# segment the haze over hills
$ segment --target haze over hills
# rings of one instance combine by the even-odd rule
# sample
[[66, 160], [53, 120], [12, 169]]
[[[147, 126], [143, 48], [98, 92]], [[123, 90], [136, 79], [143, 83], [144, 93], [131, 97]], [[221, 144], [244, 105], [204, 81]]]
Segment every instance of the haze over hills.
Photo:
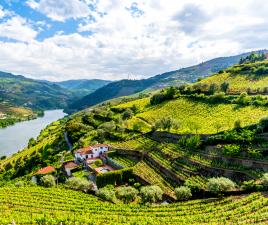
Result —
[[98, 79], [81, 79], [77, 80], [69, 80], [58, 82], [53, 82], [56, 84], [62, 87], [72, 91], [79, 96], [89, 94], [102, 87], [110, 83], [111, 83], [111, 81]]
[[[252, 52], [245, 53], [233, 56], [216, 58], [202, 63], [197, 65], [184, 68], [178, 70], [172, 71], [157, 75], [147, 79], [137, 80], [124, 80], [112, 82], [107, 85], [100, 88], [94, 92], [82, 98], [77, 101], [73, 101], [68, 107], [68, 111], [73, 112], [99, 103], [116, 97], [125, 96], [140, 92], [147, 89], [157, 89], [169, 86], [176, 86], [180, 85], [184, 83], [191, 83], [196, 81], [200, 77], [205, 77], [227, 68], [239, 62], [240, 58], [250, 55]], [[266, 50], [261, 50], [259, 51], [253, 51], [261, 53], [268, 51]]]

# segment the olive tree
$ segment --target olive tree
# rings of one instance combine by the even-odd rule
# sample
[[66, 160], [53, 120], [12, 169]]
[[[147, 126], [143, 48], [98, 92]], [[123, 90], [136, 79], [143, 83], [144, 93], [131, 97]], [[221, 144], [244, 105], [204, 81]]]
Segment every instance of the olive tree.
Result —
[[41, 185], [45, 187], [52, 187], [56, 185], [55, 178], [53, 175], [46, 175], [42, 177], [41, 176], [40, 182], [41, 180]]
[[177, 200], [186, 200], [192, 197], [191, 189], [190, 188], [185, 186], [180, 186], [182, 187], [179, 187], [175, 189], [175, 193], [177, 198]]
[[218, 194], [225, 191], [229, 191], [235, 188], [235, 183], [229, 179], [224, 177], [219, 177], [217, 178], [212, 178], [208, 179], [207, 188], [210, 192], [217, 194]]
[[104, 200], [109, 201], [115, 203], [117, 202], [117, 199], [115, 194], [115, 190], [107, 187], [104, 187], [99, 189], [98, 190], [96, 193], [97, 195], [98, 196]]
[[140, 192], [143, 204], [144, 203], [154, 203], [158, 201], [162, 200], [162, 198], [163, 192], [161, 188], [155, 185], [151, 185], [153, 186], [148, 186], [142, 187]]
[[264, 173], [261, 179], [262, 185], [268, 188], [268, 173]]
[[117, 198], [121, 200], [125, 203], [128, 203], [134, 201], [137, 196], [138, 192], [135, 188], [128, 186], [130, 187], [120, 187], [116, 190], [116, 194]]
[[82, 178], [76, 177], [72, 177], [68, 179], [65, 184], [67, 188], [74, 189], [74, 190], [78, 190], [86, 192], [92, 189], [93, 188], [93, 184], [92, 182]]

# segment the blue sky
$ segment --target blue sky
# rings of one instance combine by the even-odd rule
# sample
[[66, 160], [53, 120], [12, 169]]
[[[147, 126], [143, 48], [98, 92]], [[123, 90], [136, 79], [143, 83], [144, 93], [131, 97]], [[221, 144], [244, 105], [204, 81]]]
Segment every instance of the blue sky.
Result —
[[58, 80], [95, 78], [116, 80], [129, 77], [136, 79], [147, 77], [168, 71], [195, 64], [216, 57], [232, 55], [252, 50], [267, 48], [268, 30], [268, 6], [261, 0], [238, 0], [234, 1], [206, 0], [135, 0], [1, 0], [0, 5], [0, 70], [21, 74], [38, 79]]

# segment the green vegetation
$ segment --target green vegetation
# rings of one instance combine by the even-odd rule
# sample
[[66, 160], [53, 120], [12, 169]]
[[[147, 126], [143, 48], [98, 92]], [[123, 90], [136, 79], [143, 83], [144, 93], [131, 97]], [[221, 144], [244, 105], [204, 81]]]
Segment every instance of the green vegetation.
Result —
[[41, 178], [41, 185], [45, 187], [52, 187], [56, 186], [55, 177], [52, 175], [46, 175], [42, 177]]
[[229, 179], [224, 177], [220, 177], [218, 178], [211, 178], [208, 180], [207, 189], [213, 193], [214, 193], [218, 194], [222, 192], [229, 191], [235, 188], [235, 183]]
[[175, 191], [177, 200], [187, 200], [192, 197], [191, 189], [190, 188], [185, 186], [182, 186], [175, 189]]
[[43, 223], [58, 224], [61, 222], [70, 225], [75, 223], [82, 224], [122, 224], [127, 225], [134, 224], [145, 225], [150, 223], [155, 225], [170, 224], [179, 224], [183, 225], [190, 224], [246, 224], [265, 224], [268, 219], [267, 212], [267, 199], [262, 193], [256, 193], [249, 195], [239, 197], [235, 196], [221, 199], [208, 199], [196, 200], [154, 207], [150, 206], [130, 205], [115, 204], [100, 201], [96, 197], [70, 190], [51, 188], [47, 189], [38, 187], [22, 187], [18, 188], [10, 187], [0, 188], [0, 224], [8, 224], [14, 222], [17, 224], [25, 224], [29, 223], [38, 224]]
[[27, 108], [14, 106], [7, 103], [1, 103], [0, 101], [0, 128], [12, 125], [17, 122], [33, 119], [40, 115], [42, 115], [42, 111], [34, 110]]
[[267, 90], [268, 74], [268, 61], [263, 61], [249, 62], [245, 64], [239, 64], [227, 69], [224, 71], [202, 80], [197, 84], [204, 90], [209, 90], [209, 87], [215, 86], [218, 91], [220, 87], [224, 83], [228, 83], [228, 89], [227, 94], [236, 94], [244, 92], [251, 94], [256, 94], [267, 93], [268, 89]]

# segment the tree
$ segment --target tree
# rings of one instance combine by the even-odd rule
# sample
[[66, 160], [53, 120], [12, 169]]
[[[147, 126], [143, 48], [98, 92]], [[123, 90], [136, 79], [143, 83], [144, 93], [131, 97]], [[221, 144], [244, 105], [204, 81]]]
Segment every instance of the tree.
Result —
[[129, 109], [126, 109], [122, 115], [122, 119], [125, 120], [130, 119], [133, 115], [133, 114], [132, 110], [128, 108]]
[[158, 201], [162, 200], [162, 198], [163, 192], [161, 188], [155, 185], [151, 185], [153, 186], [148, 186], [142, 187], [140, 192], [143, 204], [144, 203], [154, 203]]
[[81, 190], [79, 191], [87, 192], [93, 188], [93, 184], [92, 182], [82, 178], [76, 177], [72, 177], [68, 179], [65, 184], [67, 188], [68, 188], [76, 190]]
[[225, 82], [223, 83], [222, 83], [220, 87], [221, 89], [221, 91], [225, 92], [223, 93], [227, 93], [227, 92], [229, 88], [229, 83]]
[[217, 132], [218, 133], [220, 132], [218, 131], [222, 128], [222, 124], [220, 123], [216, 123], [213, 125]]
[[187, 179], [184, 184], [184, 186], [188, 187], [189, 189], [190, 187], [191, 192], [194, 193], [199, 193], [202, 189], [201, 185], [198, 183], [194, 181]]
[[192, 194], [190, 188], [185, 186], [180, 186], [182, 187], [179, 187], [175, 189], [175, 193], [177, 198], [177, 200], [186, 200], [192, 197]]
[[178, 122], [174, 120], [169, 117], [164, 117], [164, 118], [157, 120], [154, 127], [155, 127], [156, 130], [159, 129], [171, 131], [170, 130], [173, 126], [176, 130], [177, 129], [179, 128], [179, 124]]
[[219, 193], [231, 190], [235, 188], [235, 183], [229, 179], [224, 177], [220, 177], [216, 178], [212, 178], [208, 179], [207, 187], [208, 191], [213, 192], [211, 193], [219, 194]]
[[263, 133], [268, 127], [268, 117], [263, 117], [265, 118], [260, 119], [259, 124], [260, 127]]
[[42, 177], [41, 176], [40, 182], [41, 180], [41, 185], [45, 187], [51, 187], [56, 186], [55, 177], [52, 175], [46, 175]]
[[241, 127], [241, 120], [236, 120], [234, 123], [234, 128], [236, 129], [240, 129]]
[[106, 186], [107, 187], [105, 187], [98, 189], [97, 193], [96, 191], [97, 196], [98, 196], [104, 200], [109, 201], [115, 203], [117, 202], [117, 198], [116, 197], [114, 188], [110, 188]]
[[134, 201], [137, 196], [138, 192], [135, 188], [128, 186], [130, 187], [120, 187], [116, 190], [116, 194], [117, 198], [121, 200], [125, 203], [129, 203], [133, 201]]
[[210, 93], [208, 94], [212, 94], [211, 95], [218, 91], [218, 89], [219, 89], [217, 84], [213, 83], [211, 84], [210, 84], [208, 92]]

